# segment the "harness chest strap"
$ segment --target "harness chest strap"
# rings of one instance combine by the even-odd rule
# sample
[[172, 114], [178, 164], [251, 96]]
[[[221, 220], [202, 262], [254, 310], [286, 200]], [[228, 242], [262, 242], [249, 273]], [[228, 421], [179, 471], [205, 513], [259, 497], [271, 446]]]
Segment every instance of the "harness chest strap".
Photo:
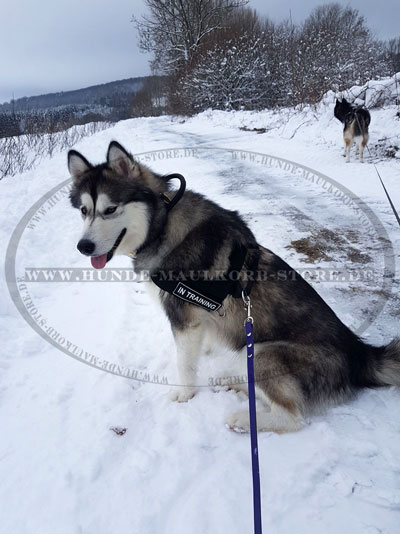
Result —
[[[160, 271], [155, 273], [151, 277], [152, 281], [162, 290], [190, 303], [201, 307], [207, 311], [216, 311], [220, 309], [225, 298], [230, 295], [236, 298], [241, 298], [243, 289], [238, 276], [243, 266], [249, 249], [242, 245], [235, 244], [233, 248], [230, 257], [230, 266], [228, 272], [218, 279], [204, 279], [194, 280], [180, 273], [174, 276]], [[246, 294], [249, 295], [255, 279], [249, 279], [245, 289]], [[254, 273], [258, 265], [259, 251], [258, 247], [255, 256], [256, 260], [250, 270]]]

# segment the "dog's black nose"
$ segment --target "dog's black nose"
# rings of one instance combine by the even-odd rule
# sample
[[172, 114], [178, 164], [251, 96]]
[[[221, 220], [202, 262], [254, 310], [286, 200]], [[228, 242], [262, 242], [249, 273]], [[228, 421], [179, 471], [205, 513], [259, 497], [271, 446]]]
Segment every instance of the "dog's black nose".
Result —
[[77, 246], [78, 250], [83, 254], [87, 255], [91, 255], [94, 252], [95, 248], [95, 244], [91, 241], [87, 239], [82, 239], [78, 242]]

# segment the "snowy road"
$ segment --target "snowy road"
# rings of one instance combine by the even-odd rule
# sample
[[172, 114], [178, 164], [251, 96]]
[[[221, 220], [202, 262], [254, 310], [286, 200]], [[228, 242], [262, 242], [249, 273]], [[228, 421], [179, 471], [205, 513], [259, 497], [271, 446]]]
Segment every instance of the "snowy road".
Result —
[[[228, 432], [223, 424], [225, 414], [247, 404], [246, 398], [231, 391], [213, 391], [206, 387], [186, 405], [169, 402], [167, 385], [138, 382], [99, 371], [62, 353], [32, 330], [17, 311], [2, 280], [3, 305], [0, 320], [2, 339], [0, 398], [2, 433], [0, 456], [0, 532], [27, 533], [109, 534], [117, 532], [194, 534], [229, 532], [241, 534], [251, 532], [252, 522], [249, 437]], [[154, 150], [152, 168], [163, 173], [179, 172], [185, 175], [189, 187], [244, 215], [260, 242], [299, 269], [310, 269], [313, 285], [346, 323], [356, 329], [364, 325], [363, 335], [372, 343], [386, 342], [399, 333], [399, 283], [388, 284], [383, 274], [390, 250], [400, 251], [400, 234], [370, 163], [345, 163], [340, 156], [340, 128], [324, 117], [301, 136], [301, 131], [289, 139], [299, 124], [288, 124], [284, 138], [275, 131], [262, 135], [231, 128], [217, 112], [185, 121], [169, 118], [128, 120], [79, 143], [78, 147], [93, 163], [103, 160], [109, 140], [116, 139], [136, 154]], [[400, 394], [395, 388], [364, 392], [354, 401], [312, 419], [306, 429], [297, 434], [281, 436], [266, 434], [259, 435], [264, 532], [280, 533], [397, 533], [400, 522]], [[174, 382], [174, 345], [167, 321], [138, 283], [33, 283], [27, 283], [32, 301], [57, 332], [102, 360], [136, 369], [143, 376], [162, 377], [170, 384]], [[80, 230], [80, 218], [63, 197], [32, 230], [23, 232], [16, 258], [16, 276], [23, 276], [26, 268], [89, 268], [88, 262], [74, 250]], [[8, 208], [1, 211], [2, 255], [16, 225], [33, 203], [67, 177], [65, 155], [61, 153], [32, 171], [0, 182], [0, 192]], [[368, 213], [319, 184], [286, 170], [264, 164], [247, 151], [272, 155], [302, 164], [330, 177], [365, 202], [384, 227], [371, 225]], [[387, 161], [380, 167], [395, 200], [400, 205], [399, 163]], [[215, 356], [205, 360], [199, 380], [203, 385], [222, 371]], [[335, 271], [346, 275], [344, 281], [318, 279], [319, 273]], [[115, 258], [112, 267], [129, 267], [128, 258]], [[166, 149], [182, 149], [178, 158], [167, 156]], [[127, 428], [123, 436], [109, 430], [114, 427]], [[374, 313], [385, 303], [382, 313]]]

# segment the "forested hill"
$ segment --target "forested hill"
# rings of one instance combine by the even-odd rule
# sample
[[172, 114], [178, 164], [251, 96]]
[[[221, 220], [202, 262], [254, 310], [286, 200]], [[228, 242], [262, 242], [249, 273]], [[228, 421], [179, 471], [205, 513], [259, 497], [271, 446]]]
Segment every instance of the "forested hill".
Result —
[[70, 91], [66, 91], [29, 97], [24, 97], [8, 103], [0, 104], [0, 113], [21, 112], [44, 109], [48, 109], [66, 106], [101, 106], [113, 108], [117, 104], [118, 108], [122, 101], [129, 99], [140, 90], [146, 77], [135, 77], [92, 86], [85, 88]]

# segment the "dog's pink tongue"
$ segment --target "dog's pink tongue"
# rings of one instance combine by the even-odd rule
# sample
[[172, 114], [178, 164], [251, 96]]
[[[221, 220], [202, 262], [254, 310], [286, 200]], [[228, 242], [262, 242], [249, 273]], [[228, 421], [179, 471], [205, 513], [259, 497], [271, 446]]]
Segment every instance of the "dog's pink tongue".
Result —
[[91, 258], [91, 262], [92, 266], [96, 269], [102, 269], [105, 267], [107, 260], [107, 254], [102, 254], [104, 255], [96, 256], [92, 256]]

